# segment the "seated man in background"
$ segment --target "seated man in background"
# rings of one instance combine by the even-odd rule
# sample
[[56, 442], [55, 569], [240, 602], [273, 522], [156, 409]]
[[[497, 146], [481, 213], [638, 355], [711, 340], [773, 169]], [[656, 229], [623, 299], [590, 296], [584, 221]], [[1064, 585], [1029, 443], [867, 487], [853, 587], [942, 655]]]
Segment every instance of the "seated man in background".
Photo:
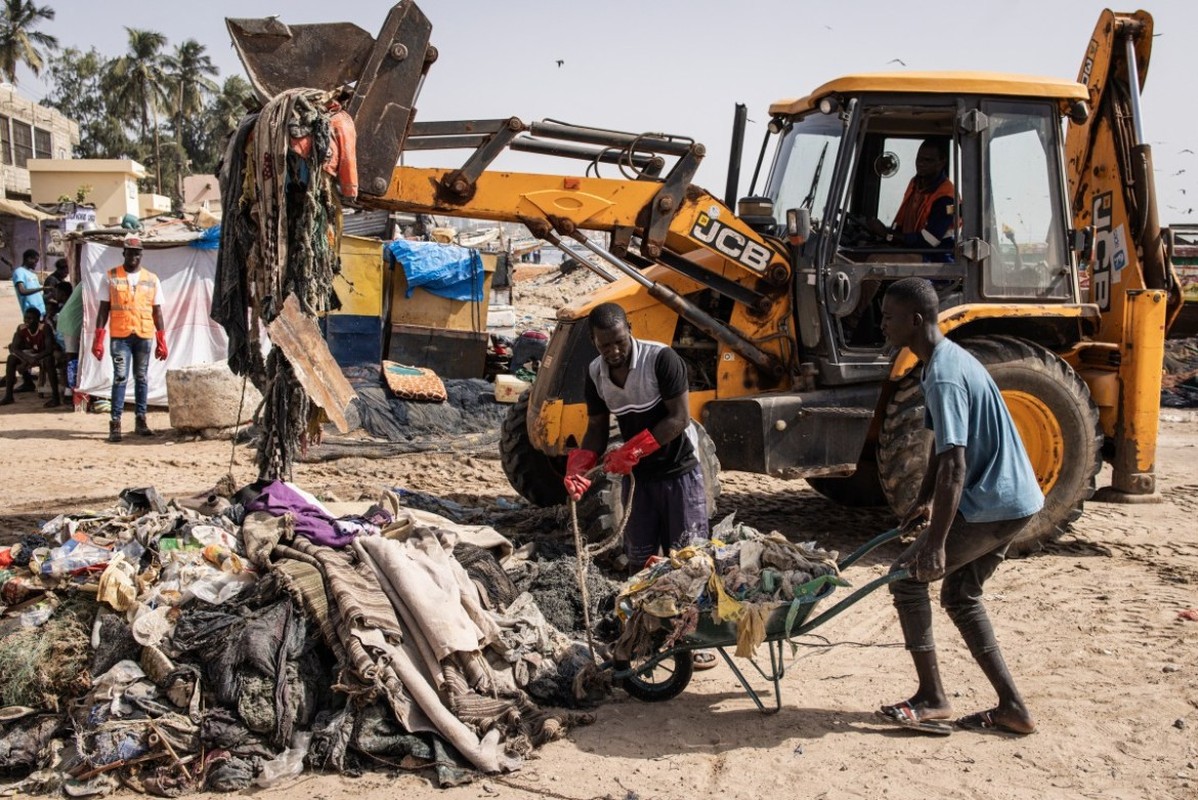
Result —
[[933, 137], [922, 141], [916, 159], [916, 173], [910, 181], [893, 223], [889, 227], [876, 219], [870, 220], [866, 227], [873, 234], [888, 244], [907, 249], [931, 249], [950, 250], [953, 243], [953, 227], [955, 212], [955, 189], [947, 173], [949, 158], [949, 139], [945, 137]]
[[4, 397], [0, 399], [0, 406], [14, 403], [15, 380], [18, 369], [25, 377], [20, 391], [33, 391], [36, 387], [32, 379], [31, 368], [37, 365], [48, 378], [52, 391], [52, 397], [44, 406], [49, 407], [60, 405], [58, 373], [55, 367], [53, 329], [43, 321], [41, 311], [30, 306], [25, 312], [23, 324], [19, 326], [14, 334], [6, 364]]
[[[947, 137], [933, 137], [924, 140], [917, 151], [916, 174], [911, 178], [892, 225], [888, 226], [876, 219], [869, 220], [865, 226], [868, 231], [888, 245], [906, 250], [938, 251], [925, 253], [873, 254], [867, 259], [872, 262], [891, 263], [945, 263], [953, 261], [955, 206], [955, 188], [947, 174], [950, 142]], [[844, 317], [842, 324], [846, 332], [846, 340], [855, 345], [879, 344], [880, 329], [874, 320], [880, 311], [874, 304], [881, 285], [878, 280], [864, 280], [861, 286], [861, 297], [855, 309]]]

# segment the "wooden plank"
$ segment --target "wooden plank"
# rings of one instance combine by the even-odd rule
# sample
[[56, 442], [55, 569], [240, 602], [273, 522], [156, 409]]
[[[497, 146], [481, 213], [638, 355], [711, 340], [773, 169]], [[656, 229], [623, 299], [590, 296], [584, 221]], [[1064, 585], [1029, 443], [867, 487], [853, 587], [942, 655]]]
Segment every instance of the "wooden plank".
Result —
[[[284, 354], [309, 398], [321, 408], [341, 433], [346, 433], [357, 424], [357, 408], [351, 408], [357, 396], [329, 351], [315, 320], [303, 314], [294, 295], [289, 295], [285, 301], [282, 312], [268, 325], [269, 338]], [[354, 417], [354, 425], [350, 421], [349, 416]]]

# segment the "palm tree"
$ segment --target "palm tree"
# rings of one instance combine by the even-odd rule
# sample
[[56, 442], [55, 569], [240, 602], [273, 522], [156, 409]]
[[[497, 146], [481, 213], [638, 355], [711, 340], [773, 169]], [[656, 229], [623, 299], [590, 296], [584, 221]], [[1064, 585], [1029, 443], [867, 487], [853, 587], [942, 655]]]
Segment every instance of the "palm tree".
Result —
[[240, 121], [247, 113], [246, 101], [253, 96], [253, 90], [249, 83], [239, 75], [233, 75], [226, 78], [219, 91], [213, 98], [205, 115], [210, 137], [220, 149], [223, 145], [223, 141], [235, 131]]
[[127, 118], [135, 114], [139, 118], [141, 139], [144, 143], [152, 117], [156, 181], [156, 192], [161, 193], [161, 166], [158, 112], [170, 107], [169, 82], [164, 71], [163, 49], [167, 43], [166, 36], [157, 32], [126, 27], [129, 39], [127, 53], [112, 62], [107, 82], [115, 112]]
[[33, 29], [45, 21], [54, 19], [56, 11], [48, 6], [37, 6], [30, 0], [4, 0], [0, 11], [0, 74], [12, 84], [17, 84], [17, 66], [23, 62], [36, 77], [40, 74], [45, 62], [45, 57], [38, 47], [52, 51], [58, 48], [57, 37]]
[[247, 113], [245, 101], [252, 96], [252, 88], [248, 82], [239, 75], [230, 75], [222, 84], [218, 94], [214, 97], [206, 115], [215, 135], [219, 137], [226, 136], [234, 131], [242, 117]]
[[[173, 114], [173, 126], [175, 130], [177, 158], [182, 159], [184, 152], [184, 129], [188, 119], [199, 115], [204, 109], [206, 95], [218, 92], [219, 86], [208, 76], [216, 76], [220, 72], [205, 53], [206, 47], [194, 39], [188, 39], [176, 47], [173, 54], [164, 58], [164, 72], [168, 80]], [[183, 165], [181, 161], [176, 165], [177, 191], [181, 199], [182, 193]]]
[[219, 91], [219, 85], [208, 76], [218, 76], [219, 71], [205, 51], [206, 47], [192, 38], [175, 47], [174, 54], [163, 59], [164, 73], [169, 81], [176, 133], [181, 131], [185, 118], [200, 113], [203, 109], [206, 95]]

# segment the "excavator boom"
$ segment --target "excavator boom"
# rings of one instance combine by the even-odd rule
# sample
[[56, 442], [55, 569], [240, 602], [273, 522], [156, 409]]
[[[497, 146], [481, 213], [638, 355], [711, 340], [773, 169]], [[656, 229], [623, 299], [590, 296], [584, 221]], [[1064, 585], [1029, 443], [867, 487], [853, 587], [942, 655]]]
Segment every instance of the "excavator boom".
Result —
[[1158, 217], [1151, 149], [1143, 135], [1140, 95], [1147, 73], [1153, 38], [1153, 19], [1147, 12], [1121, 13], [1105, 10], [1100, 16], [1080, 67], [1078, 81], [1088, 88], [1091, 113], [1083, 120], [1072, 120], [1066, 136], [1067, 172], [1075, 230], [1092, 232], [1093, 247], [1088, 272], [1090, 295], [1102, 314], [1095, 341], [1116, 346], [1114, 350], [1093, 349], [1096, 354], [1107, 353], [1118, 374], [1117, 416], [1107, 433], [1114, 446], [1112, 489], [1116, 495], [1150, 495], [1155, 492], [1154, 463], [1159, 424], [1160, 393], [1165, 331], [1181, 311], [1183, 298], [1169, 259]]

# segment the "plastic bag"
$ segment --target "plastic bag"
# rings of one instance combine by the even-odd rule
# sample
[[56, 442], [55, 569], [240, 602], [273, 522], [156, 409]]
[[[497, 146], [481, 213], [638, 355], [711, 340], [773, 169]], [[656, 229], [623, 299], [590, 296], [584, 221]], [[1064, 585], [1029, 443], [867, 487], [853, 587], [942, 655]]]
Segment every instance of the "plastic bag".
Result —
[[100, 577], [96, 596], [98, 601], [106, 603], [117, 611], [124, 611], [130, 608], [136, 599], [137, 593], [136, 579], [137, 571], [137, 563], [131, 563], [123, 555], [118, 553], [112, 559]]
[[139, 607], [130, 627], [134, 640], [144, 647], [155, 647], [162, 642], [174, 627], [168, 616], [171, 609], [167, 604], [151, 609], [143, 605]]
[[214, 605], [222, 604], [230, 599], [255, 582], [255, 576], [250, 572], [232, 573], [223, 572], [212, 566], [205, 574], [186, 585], [184, 592], [184, 602], [193, 597]]
[[270, 788], [287, 779], [299, 776], [302, 772], [304, 759], [308, 751], [312, 734], [308, 731], [296, 733], [293, 737], [291, 746], [278, 755], [275, 759], [262, 763], [261, 771], [254, 782], [259, 788]]
[[49, 600], [45, 600], [33, 606], [19, 615], [19, 623], [22, 628], [34, 628], [39, 627], [53, 617], [57, 604]]
[[113, 555], [111, 550], [99, 546], [84, 538], [71, 537], [60, 547], [51, 549], [42, 563], [40, 570], [41, 574], [59, 576], [71, 574], [109, 563]]
[[202, 546], [217, 545], [228, 549], [236, 553], [242, 553], [239, 537], [214, 525], [200, 525], [191, 525], [189, 533], [190, 537]]

